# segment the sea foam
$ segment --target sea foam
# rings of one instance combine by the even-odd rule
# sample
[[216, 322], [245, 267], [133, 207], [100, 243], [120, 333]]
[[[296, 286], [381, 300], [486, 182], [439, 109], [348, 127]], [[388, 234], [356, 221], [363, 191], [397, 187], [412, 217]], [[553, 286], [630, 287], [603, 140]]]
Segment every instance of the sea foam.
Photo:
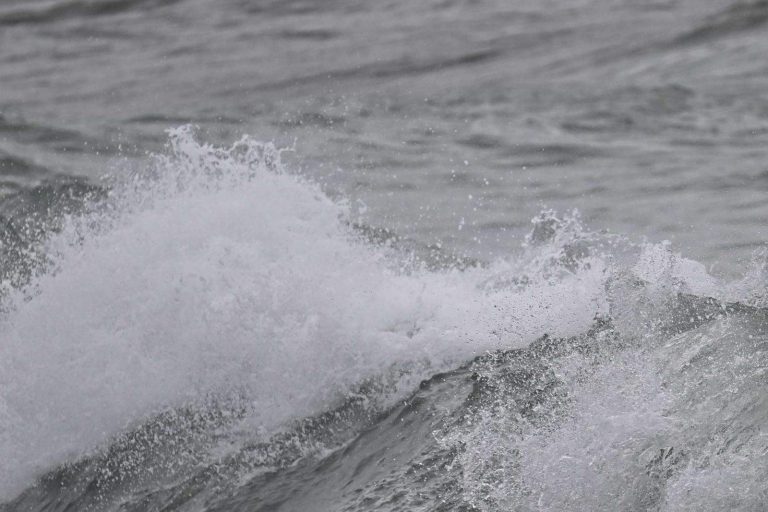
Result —
[[399, 369], [393, 396], [407, 392], [418, 380], [487, 350], [523, 346], [541, 335], [566, 336], [581, 333], [606, 311], [606, 263], [597, 256], [585, 256], [579, 264], [565, 264], [556, 272], [530, 273], [523, 284], [502, 279], [521, 265], [506, 261], [459, 270], [432, 271], [404, 263], [405, 257], [394, 250], [368, 243], [351, 228], [348, 206], [325, 195], [319, 185], [284, 170], [275, 147], [246, 137], [227, 148], [197, 142], [190, 127], [172, 130], [166, 153], [149, 157], [138, 169], [117, 171], [108, 197], [88, 207], [88, 212], [67, 220], [63, 229], [46, 240], [47, 269], [22, 289], [12, 289], [5, 298], [6, 305], [0, 327], [0, 500], [8, 499], [46, 470], [104, 447], [116, 435], [169, 408], [180, 407], [216, 395], [238, 394], [249, 407], [248, 426], [269, 433], [289, 421], [326, 409], [362, 381]]

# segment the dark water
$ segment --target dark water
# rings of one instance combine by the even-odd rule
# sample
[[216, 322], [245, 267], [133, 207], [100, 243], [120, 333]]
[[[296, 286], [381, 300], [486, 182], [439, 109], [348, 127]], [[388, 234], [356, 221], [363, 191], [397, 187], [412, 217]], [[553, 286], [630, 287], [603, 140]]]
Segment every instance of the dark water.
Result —
[[768, 2], [722, 0], [608, 1], [275, 1], [7, 0], [0, 5], [0, 504], [0, 510], [585, 510], [768, 510], [765, 422], [765, 194], [768, 187]]

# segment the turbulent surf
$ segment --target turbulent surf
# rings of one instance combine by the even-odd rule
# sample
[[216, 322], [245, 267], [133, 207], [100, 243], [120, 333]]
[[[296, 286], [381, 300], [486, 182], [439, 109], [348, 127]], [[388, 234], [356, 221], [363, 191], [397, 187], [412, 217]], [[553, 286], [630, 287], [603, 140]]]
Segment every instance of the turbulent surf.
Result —
[[751, 274], [739, 281], [721, 282], [665, 244], [635, 243], [621, 236], [588, 231], [575, 213], [562, 216], [548, 210], [536, 217], [519, 252], [488, 262], [460, 258], [368, 226], [343, 199], [330, 199], [321, 186], [287, 169], [277, 147], [245, 137], [228, 147], [202, 143], [189, 126], [171, 131], [168, 148], [85, 193], [76, 209], [61, 208], [46, 237], [33, 239], [9, 258], [4, 278], [0, 373], [0, 488], [5, 510], [758, 510], [765, 499], [768, 444], [761, 432], [768, 408], [761, 385], [768, 360], [762, 267], [756, 259]]
[[768, 0], [392, 0], [381, 2], [354, 0], [5, 0], [0, 3], [0, 512], [54, 511], [497, 512], [768, 511], [767, 285], [768, 157]]

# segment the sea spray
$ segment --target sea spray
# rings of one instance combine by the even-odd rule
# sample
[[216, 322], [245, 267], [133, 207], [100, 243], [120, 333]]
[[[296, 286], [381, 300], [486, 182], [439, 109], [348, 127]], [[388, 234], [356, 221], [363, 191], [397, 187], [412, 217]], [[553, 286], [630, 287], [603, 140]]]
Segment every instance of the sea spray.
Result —
[[131, 173], [117, 177], [108, 198], [90, 206], [87, 213], [69, 218], [61, 230], [45, 242], [49, 270], [8, 295], [8, 310], [0, 324], [0, 434], [0, 497], [9, 498], [47, 469], [105, 448], [113, 437], [167, 410], [203, 402], [211, 396], [238, 396], [246, 411], [240, 428], [262, 434], [276, 431], [289, 421], [315, 414], [338, 403], [358, 384], [379, 375], [398, 375], [385, 401], [404, 395], [421, 379], [488, 350], [521, 346], [546, 333], [563, 337], [583, 332], [606, 310], [605, 291], [606, 265], [598, 255], [586, 256], [559, 274], [548, 270], [522, 287], [486, 286], [512, 267], [509, 262], [437, 272], [401, 265], [392, 250], [366, 243], [350, 226], [346, 204], [331, 200], [311, 181], [285, 171], [274, 148], [245, 137], [230, 147], [218, 147], [196, 141], [189, 126], [171, 131], [168, 152], [153, 157]]

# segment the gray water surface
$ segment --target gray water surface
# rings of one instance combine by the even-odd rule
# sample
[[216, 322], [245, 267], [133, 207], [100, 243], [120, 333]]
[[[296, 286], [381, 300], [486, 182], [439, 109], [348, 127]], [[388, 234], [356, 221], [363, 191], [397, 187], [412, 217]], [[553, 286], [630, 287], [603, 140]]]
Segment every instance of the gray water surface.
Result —
[[290, 163], [366, 210], [364, 221], [428, 243], [437, 242], [465, 254], [492, 260], [518, 247], [532, 217], [545, 208], [580, 211], [588, 226], [640, 239], [671, 240], [675, 249], [726, 274], [742, 268], [765, 238], [768, 120], [768, 2], [723, 0], [635, 1], [323, 1], [56, 1], [5, 1], [0, 8], [0, 163], [4, 194], [62, 174], [97, 179], [110, 169], [112, 158], [140, 156], [163, 146], [166, 128], [188, 123], [199, 125], [205, 140], [230, 142], [244, 133], [295, 148]]
[[768, 510], [765, 374], [768, 362], [766, 233], [768, 174], [768, 0], [225, 0], [6, 0], [0, 3], [0, 511], [137, 511], [423, 512]]

